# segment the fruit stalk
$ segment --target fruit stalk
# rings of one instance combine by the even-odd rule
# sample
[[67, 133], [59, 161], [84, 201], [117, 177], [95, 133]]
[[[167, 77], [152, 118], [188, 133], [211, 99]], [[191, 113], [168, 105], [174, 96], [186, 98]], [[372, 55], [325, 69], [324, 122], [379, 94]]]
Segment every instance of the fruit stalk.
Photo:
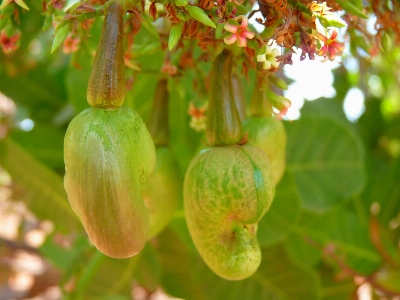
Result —
[[272, 111], [273, 113], [271, 102], [268, 100], [267, 89], [266, 85], [262, 80], [260, 85], [260, 81], [257, 77], [255, 83], [255, 84], [251, 100], [250, 108], [251, 110], [251, 115], [259, 117], [272, 116]]
[[120, 106], [124, 103], [125, 93], [124, 66], [123, 21], [123, 16], [126, 10], [119, 0], [111, 0], [105, 8], [105, 17], [100, 42], [96, 54], [90, 75], [87, 93], [87, 100], [92, 107], [111, 108], [115, 108]]
[[223, 146], [238, 144], [242, 138], [242, 126], [233, 96], [231, 75], [232, 71], [232, 56], [231, 52], [225, 49], [217, 56], [213, 63], [211, 74], [211, 86], [209, 94], [209, 112], [207, 120], [207, 138], [210, 146]]
[[247, 114], [246, 109], [246, 101], [242, 83], [237, 73], [235, 71], [232, 76], [232, 91], [238, 113], [241, 121], [245, 119]]

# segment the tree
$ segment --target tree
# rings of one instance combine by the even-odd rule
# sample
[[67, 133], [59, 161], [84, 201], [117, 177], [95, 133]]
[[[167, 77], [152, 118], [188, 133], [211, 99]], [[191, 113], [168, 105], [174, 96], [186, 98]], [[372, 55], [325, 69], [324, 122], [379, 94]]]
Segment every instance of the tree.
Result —
[[[132, 287], [138, 299], [147, 299], [161, 290], [172, 296], [187, 299], [353, 299], [368, 285], [374, 298], [400, 297], [399, 209], [400, 193], [399, 71], [400, 47], [399, 3], [395, 1], [268, 1], [166, 1], [142, 2], [122, 0], [77, 2], [54, 1], [32, 2], [3, 0], [0, 6], [0, 114], [0, 162], [3, 174], [11, 175], [12, 184], [2, 179], [2, 188], [9, 190], [37, 217], [36, 228], [50, 221], [54, 228], [38, 249], [21, 242], [28, 231], [25, 212], [17, 240], [1, 239], [0, 255], [13, 257], [20, 250], [37, 255], [49, 266], [26, 294], [20, 293], [20, 298], [37, 295], [50, 286], [59, 286], [65, 299], [131, 299]], [[155, 211], [161, 207], [164, 214], [156, 220], [163, 224], [155, 228], [150, 217], [150, 238], [139, 254], [123, 259], [110, 258], [92, 245], [79, 219], [71, 207], [64, 186], [64, 136], [71, 119], [89, 107], [86, 97], [101, 91], [102, 85], [96, 85], [105, 75], [97, 75], [93, 89], [87, 89], [91, 71], [97, 67], [94, 59], [110, 3], [118, 3], [122, 8], [124, 42], [121, 53], [115, 55], [122, 61], [105, 70], [125, 71], [125, 78], [115, 91], [125, 91], [124, 106], [134, 110], [145, 120], [157, 150], [157, 163], [166, 162], [156, 182], [145, 188], [145, 181], [140, 183], [148, 210], [152, 214], [150, 198], [154, 196], [175, 203], [152, 207]], [[263, 147], [254, 133], [262, 125], [250, 125], [246, 115], [265, 116], [283, 128], [287, 136], [286, 148], [275, 152], [281, 155], [282, 174], [268, 175], [270, 171], [258, 171], [276, 183], [273, 203], [265, 201], [256, 221], [229, 223], [231, 230], [239, 235], [243, 229], [255, 234], [261, 250], [261, 262], [255, 273], [242, 280], [227, 280], [216, 275], [201, 257], [208, 248], [196, 239], [191, 221], [199, 213], [185, 214], [182, 193], [185, 174], [194, 169], [192, 159], [203, 149], [212, 146]], [[340, 65], [334, 72], [335, 98], [306, 101], [298, 120], [284, 119], [291, 102], [281, 92], [288, 88], [282, 66], [292, 64], [292, 56], [300, 56], [301, 60], [338, 60]], [[343, 102], [348, 91], [356, 86], [365, 95], [365, 110], [359, 119], [349, 122], [343, 110]], [[227, 52], [233, 61], [231, 70], [221, 72], [215, 67], [218, 55]], [[185, 201], [196, 192], [200, 181], [185, 179]], [[266, 143], [266, 152], [277, 146], [285, 133], [280, 133]], [[229, 105], [221, 107], [215, 101], [226, 89], [227, 96], [221, 96], [222, 101], [234, 96]], [[266, 196], [268, 189], [256, 185], [257, 198]], [[240, 126], [222, 122], [226, 118], [244, 126], [244, 131], [234, 131]], [[237, 156], [230, 163], [224, 160], [223, 166], [234, 167]], [[212, 190], [208, 182], [201, 196]], [[2, 285], [11, 275], [5, 271]], [[216, 174], [215, 183], [226, 175]], [[279, 168], [272, 163], [271, 174]], [[212, 172], [202, 168], [197, 174]], [[119, 38], [107, 46], [123, 41]], [[107, 56], [111, 48], [104, 47]], [[88, 179], [96, 178], [93, 171]]]

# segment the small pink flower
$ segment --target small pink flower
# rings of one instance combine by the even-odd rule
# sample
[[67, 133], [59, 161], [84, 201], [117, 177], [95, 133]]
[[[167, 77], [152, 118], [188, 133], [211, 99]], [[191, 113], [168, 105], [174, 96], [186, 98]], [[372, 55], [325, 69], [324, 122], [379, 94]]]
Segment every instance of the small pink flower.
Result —
[[314, 30], [313, 31], [313, 35], [317, 38], [322, 42], [324, 43], [323, 45], [317, 52], [318, 55], [323, 57], [332, 61], [336, 58], [337, 55], [341, 55], [343, 51], [344, 47], [343, 45], [336, 41], [336, 36], [337, 38], [338, 33], [335, 29], [329, 38]]
[[79, 49], [80, 39], [78, 38], [72, 38], [72, 37], [70, 34], [65, 41], [63, 43], [63, 52], [67, 54], [72, 53], [70, 52], [75, 52]]
[[241, 22], [239, 26], [236, 26], [229, 23], [225, 23], [224, 28], [227, 31], [232, 33], [233, 34], [227, 36], [224, 38], [224, 42], [228, 45], [232, 45], [233, 44], [237, 41], [237, 45], [240, 47], [246, 47], [247, 45], [247, 39], [251, 39], [253, 38], [255, 34], [247, 29], [248, 25], [248, 20], [246, 16], [242, 15], [241, 18]]
[[20, 33], [17, 33], [11, 37], [7, 36], [6, 32], [4, 30], [0, 32], [0, 44], [2, 48], [4, 53], [6, 54], [10, 53], [14, 51], [18, 48], [18, 42], [21, 35]]

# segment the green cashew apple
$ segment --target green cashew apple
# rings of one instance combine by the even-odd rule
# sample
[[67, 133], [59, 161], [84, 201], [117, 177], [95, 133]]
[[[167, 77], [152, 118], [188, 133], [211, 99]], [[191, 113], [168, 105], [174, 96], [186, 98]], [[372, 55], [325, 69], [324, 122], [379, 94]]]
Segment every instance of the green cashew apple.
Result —
[[150, 223], [149, 239], [162, 231], [170, 221], [177, 207], [178, 201], [181, 196], [181, 185], [178, 165], [170, 149], [165, 146], [156, 146], [156, 165], [154, 171], [146, 181], [142, 190], [142, 195], [148, 212]]
[[212, 147], [201, 151], [192, 161], [188, 169], [184, 183], [184, 208], [189, 230], [195, 245], [207, 265], [218, 275], [229, 280], [240, 280], [252, 275], [257, 269], [261, 260], [261, 254], [257, 239], [257, 223], [268, 210], [273, 199], [275, 190], [272, 180], [271, 168], [268, 160], [264, 153], [254, 146], [247, 146], [230, 145], [232, 146]]
[[243, 130], [248, 132], [248, 144], [260, 148], [267, 156], [270, 159], [273, 176], [273, 180], [276, 185], [283, 175], [285, 169], [286, 163], [285, 151], [287, 138], [283, 123], [271, 116], [253, 116], [246, 119], [243, 123]]
[[64, 184], [72, 208], [80, 219], [90, 239], [99, 250], [110, 257], [123, 258], [132, 256], [140, 252], [146, 243], [149, 231], [148, 213], [141, 195], [141, 189], [146, 179], [153, 170], [155, 163], [155, 147], [150, 135], [141, 117], [131, 109], [122, 106], [125, 94], [123, 35], [123, 17], [126, 11], [120, 0], [111, 0], [105, 4], [104, 9], [106, 14], [99, 46], [94, 61], [89, 80], [87, 95], [88, 102], [92, 107], [83, 111], [72, 120], [67, 130], [64, 142], [65, 177]]
[[147, 211], [141, 195], [141, 187], [155, 166], [155, 149], [150, 135], [141, 117], [134, 111], [126, 107], [115, 109], [88, 108], [75, 117], [71, 122], [66, 133], [64, 147], [64, 153], [66, 173], [64, 180], [64, 184], [71, 206], [80, 219], [90, 239], [100, 251], [111, 257], [118, 258], [130, 257], [138, 253], [145, 245], [149, 231], [149, 223]]

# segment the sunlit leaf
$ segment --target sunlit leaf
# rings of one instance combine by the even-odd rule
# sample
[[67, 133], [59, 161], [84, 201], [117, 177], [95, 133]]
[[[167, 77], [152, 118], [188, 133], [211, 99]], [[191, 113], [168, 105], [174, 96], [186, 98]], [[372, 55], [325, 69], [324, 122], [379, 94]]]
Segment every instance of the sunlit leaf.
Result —
[[214, 23], [202, 9], [196, 6], [191, 6], [189, 5], [184, 8], [189, 12], [189, 13], [191, 17], [192, 17], [196, 20], [204, 24], [213, 28], [216, 28], [216, 25]]
[[10, 0], [3, 0], [0, 6], [0, 10], [1, 10], [3, 9], [11, 3], [14, 1]]
[[179, 40], [181, 36], [184, 23], [182, 22], [180, 22], [180, 23], [172, 27], [172, 29], [171, 29], [168, 41], [168, 49], [171, 51], [175, 46]]
[[69, 34], [72, 28], [72, 22], [68, 22], [65, 24], [62, 25], [64, 26], [57, 26], [53, 43], [52, 47], [51, 52], [52, 53], [59, 48], [64, 41], [65, 41]]
[[37, 160], [12, 140], [8, 138], [1, 143], [0, 160], [1, 165], [9, 172], [15, 182], [19, 184], [24, 188], [27, 195], [25, 199], [28, 208], [40, 218], [53, 221], [56, 228], [67, 230], [72, 232], [81, 227], [77, 217], [70, 207], [63, 185], [62, 177], [58, 175]]
[[353, 15], [361, 17], [366, 19], [369, 17], [363, 13], [361, 9], [353, 4], [352, 1], [348, 1], [336, 0], [337, 3], [347, 12]]
[[29, 10], [29, 8], [23, 0], [12, 0], [19, 5], [21, 7], [27, 10]]

